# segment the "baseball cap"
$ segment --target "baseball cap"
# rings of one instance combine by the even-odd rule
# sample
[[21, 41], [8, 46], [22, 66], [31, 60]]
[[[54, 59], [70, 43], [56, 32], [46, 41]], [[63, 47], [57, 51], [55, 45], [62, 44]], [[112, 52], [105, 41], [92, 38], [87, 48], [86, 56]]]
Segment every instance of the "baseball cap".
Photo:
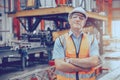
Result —
[[80, 13], [84, 15], [87, 20], [87, 16], [88, 18], [86, 11], [81, 7], [77, 7], [75, 8], [69, 13], [68, 18], [70, 18], [73, 13]]

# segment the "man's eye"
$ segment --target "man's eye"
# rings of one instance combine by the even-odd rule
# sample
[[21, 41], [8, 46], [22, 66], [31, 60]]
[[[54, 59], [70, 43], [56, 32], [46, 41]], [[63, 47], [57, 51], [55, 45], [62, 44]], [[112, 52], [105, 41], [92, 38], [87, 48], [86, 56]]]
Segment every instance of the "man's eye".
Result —
[[83, 17], [79, 17], [80, 20], [84, 20], [86, 18]]

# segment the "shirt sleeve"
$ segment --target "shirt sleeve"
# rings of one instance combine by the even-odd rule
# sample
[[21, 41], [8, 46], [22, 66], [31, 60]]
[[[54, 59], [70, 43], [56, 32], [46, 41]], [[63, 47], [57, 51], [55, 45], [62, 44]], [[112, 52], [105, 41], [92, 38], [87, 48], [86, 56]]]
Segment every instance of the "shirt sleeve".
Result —
[[65, 57], [64, 53], [64, 49], [58, 37], [55, 41], [53, 51], [52, 59], [64, 58]]
[[95, 36], [93, 39], [93, 43], [91, 39], [90, 50], [90, 56], [96, 56], [94, 55], [100, 56], [99, 51], [98, 41], [97, 40]]

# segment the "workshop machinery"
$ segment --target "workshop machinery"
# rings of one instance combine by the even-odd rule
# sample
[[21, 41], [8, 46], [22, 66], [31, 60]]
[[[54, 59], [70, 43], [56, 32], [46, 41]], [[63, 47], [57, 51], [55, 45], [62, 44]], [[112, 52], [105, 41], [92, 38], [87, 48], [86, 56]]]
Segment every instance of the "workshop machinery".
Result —
[[[31, 43], [34, 42], [40, 42], [40, 46], [39, 50], [45, 50], [47, 51], [48, 57], [48, 63], [52, 64], [55, 62], [53, 61], [52, 63], [52, 53], [54, 42], [55, 39], [62, 34], [63, 34], [69, 30], [68, 17], [67, 17], [69, 12], [75, 7], [78, 7], [76, 6], [71, 6], [71, 2], [65, 2], [68, 4], [58, 5], [58, 3], [56, 7], [45, 7], [41, 6], [40, 2], [37, 2], [39, 0], [32, 0], [36, 2], [35, 3], [28, 3], [31, 5], [27, 6], [26, 4], [21, 4], [20, 3], [21, 0], [5, 0], [4, 1], [5, 6], [9, 6], [10, 8], [6, 10], [5, 8], [5, 13], [8, 14], [9, 18], [10, 17], [16, 18], [12, 20], [15, 21], [17, 20], [17, 27], [18, 27], [15, 32], [16, 32], [17, 38], [19, 40], [21, 39], [20, 32], [20, 23], [24, 29], [27, 33], [21, 36], [26, 40], [27, 38], [27, 41]], [[86, 24], [86, 28], [90, 26], [97, 29], [97, 30], [100, 34], [100, 38], [99, 39], [101, 43], [100, 46], [100, 52], [102, 55], [103, 51], [102, 45], [103, 47], [102, 38], [102, 26], [104, 21], [107, 21], [107, 17], [103, 15], [100, 15], [94, 12], [87, 12], [88, 16], [88, 20]], [[45, 30], [45, 23], [46, 19], [48, 21], [53, 21], [54, 25], [54, 29], [47, 28], [47, 30]], [[22, 67], [25, 68], [27, 56], [26, 56], [23, 54], [21, 56], [22, 63]], [[81, 4], [77, 6], [83, 5], [83, 2], [85, 7], [85, 0], [82, 0]], [[40, 28], [38, 33], [34, 33], [38, 27], [39, 26]], [[24, 50], [24, 48], [26, 47], [21, 46], [23, 47], [19, 48]], [[34, 58], [29, 56], [29, 58], [33, 59]], [[29, 51], [27, 55], [30, 55], [31, 51], [30, 54]], [[35, 52], [32, 54], [37, 53], [39, 52]], [[102, 71], [98, 71], [97, 75], [98, 73]], [[33, 1], [31, 0], [26, 0], [29, 1]], [[100, 68], [99, 66], [100, 70], [101, 70], [101, 65]], [[21, 52], [21, 53], [25, 53], [23, 52], [25, 51]], [[12, 3], [11, 1], [12, 1], [14, 2]], [[13, 28], [15, 28], [14, 25]], [[26, 50], [25, 54], [27, 52]], [[39, 51], [40, 54], [41, 51]], [[70, 0], [65, 0], [68, 1]], [[10, 5], [13, 4], [15, 5]], [[43, 0], [45, 1], [47, 0]], [[22, 7], [20, 6], [22, 5]]]

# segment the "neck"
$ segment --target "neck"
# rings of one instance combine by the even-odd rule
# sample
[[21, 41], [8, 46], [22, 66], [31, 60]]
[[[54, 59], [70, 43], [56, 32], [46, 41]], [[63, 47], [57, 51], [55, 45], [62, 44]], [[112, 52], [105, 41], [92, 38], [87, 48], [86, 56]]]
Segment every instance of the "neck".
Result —
[[78, 38], [80, 34], [82, 31], [83, 30], [79, 30], [75, 29], [77, 30], [72, 30], [72, 31], [77, 38]]

